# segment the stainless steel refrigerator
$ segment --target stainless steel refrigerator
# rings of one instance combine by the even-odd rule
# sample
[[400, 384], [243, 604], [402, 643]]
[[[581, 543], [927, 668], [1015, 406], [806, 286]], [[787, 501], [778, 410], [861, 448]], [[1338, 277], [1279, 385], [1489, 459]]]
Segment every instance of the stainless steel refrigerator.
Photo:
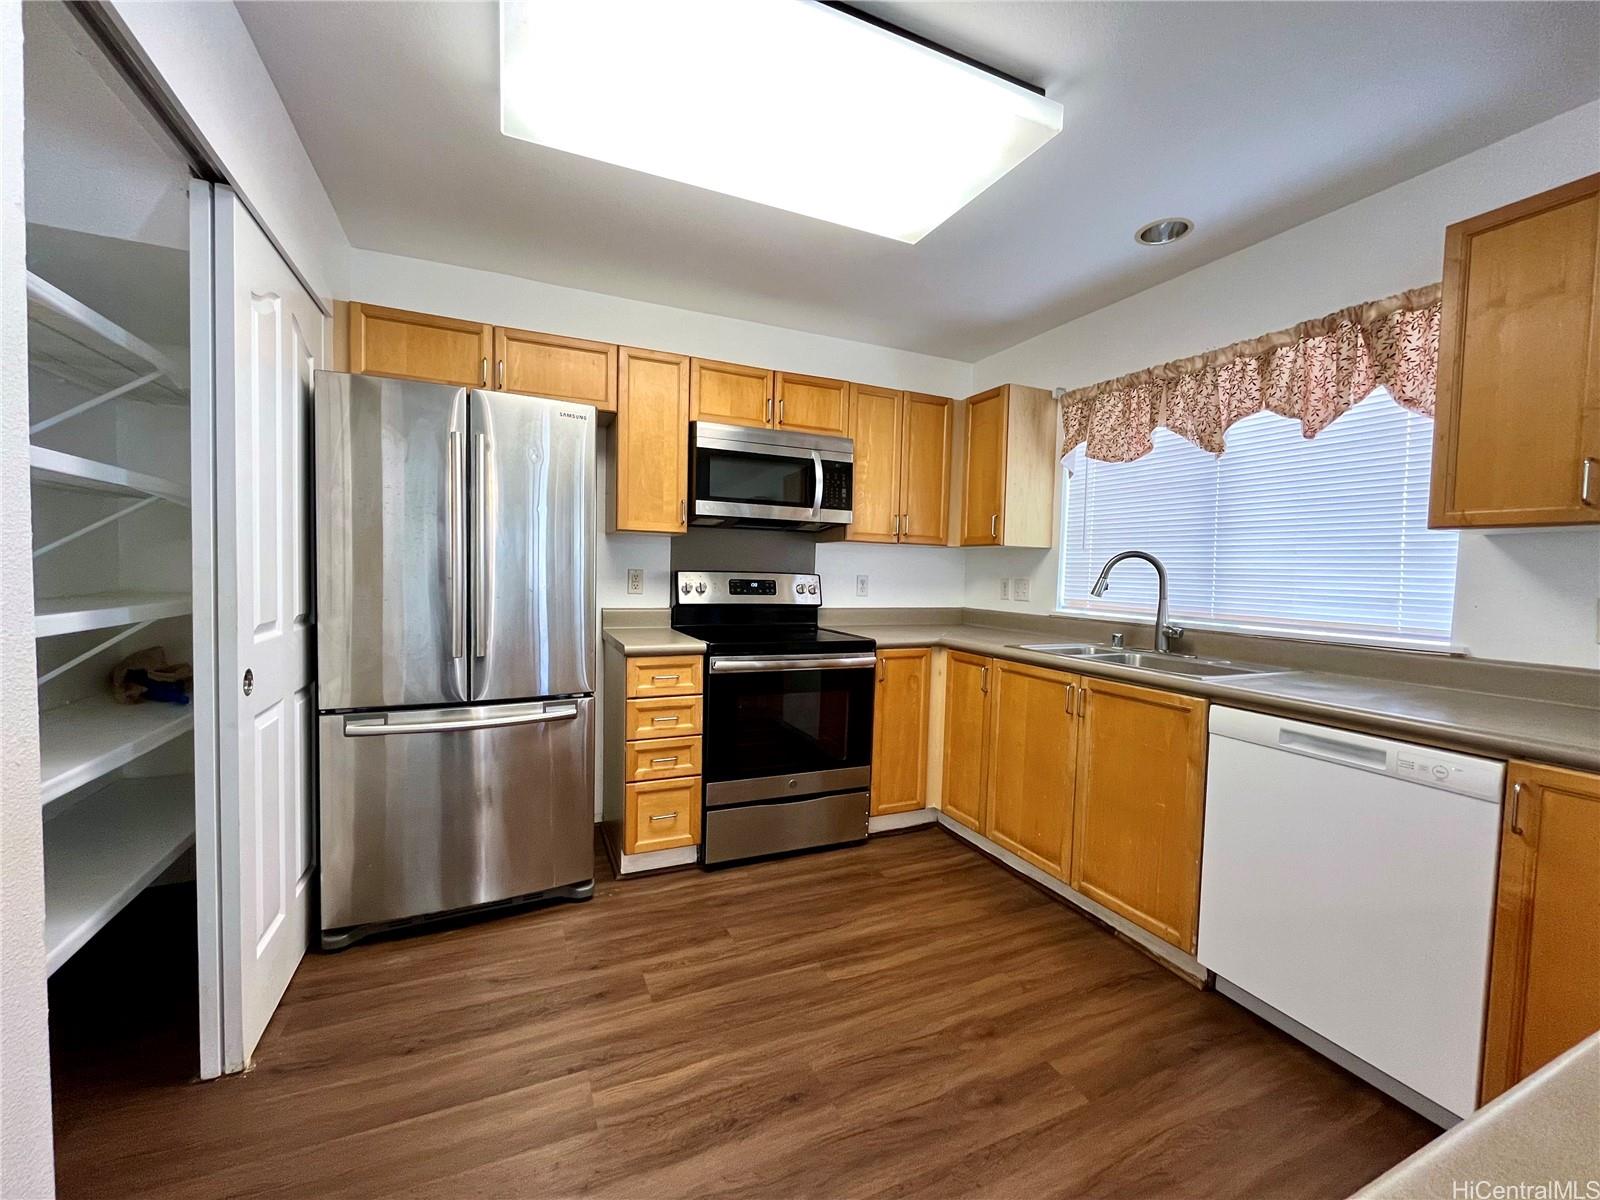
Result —
[[594, 754], [594, 409], [548, 399], [367, 376], [317, 372], [314, 422], [321, 944], [334, 949], [376, 929], [485, 905], [591, 894]]

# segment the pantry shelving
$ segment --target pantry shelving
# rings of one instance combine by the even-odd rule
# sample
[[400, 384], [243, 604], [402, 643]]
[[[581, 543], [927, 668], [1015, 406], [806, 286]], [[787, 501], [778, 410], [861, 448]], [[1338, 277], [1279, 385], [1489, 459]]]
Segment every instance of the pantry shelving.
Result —
[[41, 771], [41, 801], [48, 813], [51, 803], [190, 731], [194, 724], [190, 707], [158, 703], [123, 705], [108, 696], [93, 696], [46, 711], [40, 719]]
[[36, 445], [30, 448], [31, 477], [35, 482], [57, 487], [124, 497], [158, 499], [185, 506], [190, 500], [187, 486], [158, 476]]

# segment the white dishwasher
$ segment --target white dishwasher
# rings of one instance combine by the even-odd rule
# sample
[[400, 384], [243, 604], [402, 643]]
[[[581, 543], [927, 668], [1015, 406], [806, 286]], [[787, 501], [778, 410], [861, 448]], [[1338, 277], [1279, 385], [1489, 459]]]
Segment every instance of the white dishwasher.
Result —
[[1496, 878], [1503, 763], [1213, 705], [1211, 715], [1197, 958], [1219, 977], [1219, 989], [1247, 1003], [1250, 996], [1455, 1116], [1466, 1116], [1476, 1105]]

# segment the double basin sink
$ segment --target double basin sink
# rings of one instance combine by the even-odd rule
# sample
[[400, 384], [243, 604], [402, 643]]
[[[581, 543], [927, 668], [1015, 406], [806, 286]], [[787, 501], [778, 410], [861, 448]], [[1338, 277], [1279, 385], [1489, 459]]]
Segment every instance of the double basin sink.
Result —
[[1036, 643], [1032, 644], [1012, 644], [1013, 648], [1054, 655], [1062, 658], [1137, 668], [1178, 676], [1206, 680], [1237, 676], [1269, 674], [1282, 669], [1215, 659], [1208, 659], [1157, 651], [1134, 650], [1088, 643]]

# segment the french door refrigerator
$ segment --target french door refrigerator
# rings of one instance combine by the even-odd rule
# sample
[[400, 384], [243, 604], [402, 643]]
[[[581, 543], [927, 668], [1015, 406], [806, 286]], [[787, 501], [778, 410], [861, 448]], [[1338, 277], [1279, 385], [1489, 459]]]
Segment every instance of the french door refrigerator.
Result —
[[380, 928], [487, 905], [552, 897], [584, 898], [592, 892], [594, 621], [594, 409], [555, 400], [369, 376], [317, 372], [314, 421], [321, 943], [331, 950]]

